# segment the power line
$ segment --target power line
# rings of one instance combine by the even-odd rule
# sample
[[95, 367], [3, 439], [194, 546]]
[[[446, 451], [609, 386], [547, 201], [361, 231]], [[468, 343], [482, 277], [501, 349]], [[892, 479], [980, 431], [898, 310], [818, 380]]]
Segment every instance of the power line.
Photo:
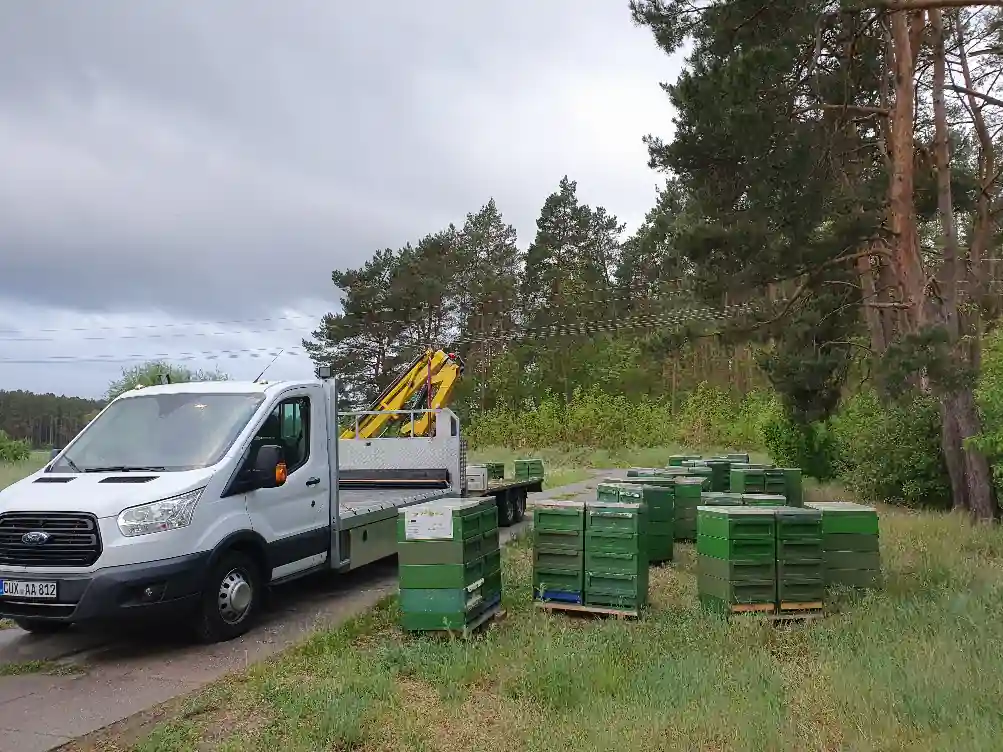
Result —
[[[491, 341], [508, 341], [565, 336], [582, 336], [591, 334], [646, 329], [662, 326], [727, 319], [742, 313], [752, 313], [756, 309], [750, 304], [738, 304], [720, 309], [704, 308], [681, 309], [676, 311], [640, 315], [623, 319], [556, 324], [527, 329], [497, 332], [450, 341], [451, 346]], [[54, 356], [32, 359], [0, 359], [0, 365], [44, 365], [98, 363], [120, 364], [162, 359], [177, 362], [246, 358], [274, 357], [280, 349], [291, 355], [309, 355], [305, 348], [272, 346], [268, 347], [219, 350], [190, 351], [177, 353], [154, 353], [123, 355], [113, 354], [94, 356]]]
[[[247, 324], [268, 323], [307, 319], [321, 324], [331, 312], [317, 315], [300, 314], [254, 319], [211, 321], [173, 322], [153, 324], [89, 327], [41, 328], [19, 330], [17, 335], [9, 337], [0, 337], [0, 342], [50, 342], [61, 341], [58, 337], [33, 335], [72, 334], [96, 332], [138, 331]], [[249, 330], [206, 332], [173, 332], [166, 334], [118, 335], [114, 334], [74, 338], [90, 341], [198, 336], [227, 336], [292, 331], [303, 331], [302, 327], [287, 327]], [[577, 293], [574, 302], [562, 303], [561, 307], [572, 308], [602, 302], [610, 302], [636, 299], [639, 295], [636, 291], [610, 290], [595, 287], [584, 290], [595, 294], [590, 296]], [[475, 313], [486, 306], [496, 304], [519, 304], [524, 302], [525, 296], [515, 294], [511, 296], [482, 299], [475, 302], [471, 311]], [[679, 289], [644, 296], [647, 301], [665, 300], [681, 296], [684, 292], [681, 286], [685, 279], [663, 280], [662, 285], [679, 285]], [[399, 313], [406, 306], [387, 306], [368, 310], [367, 315]]]

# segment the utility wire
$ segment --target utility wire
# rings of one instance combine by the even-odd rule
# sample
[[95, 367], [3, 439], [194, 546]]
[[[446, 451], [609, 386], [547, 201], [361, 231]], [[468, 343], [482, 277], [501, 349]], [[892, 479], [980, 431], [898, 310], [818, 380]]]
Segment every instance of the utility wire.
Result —
[[[569, 336], [576, 336], [619, 331], [633, 331], [671, 325], [727, 319], [742, 313], [752, 313], [755, 309], [751, 304], [741, 304], [720, 309], [696, 308], [630, 317], [624, 319], [548, 325], [528, 329], [496, 332], [476, 337], [469, 337], [450, 341], [451, 345]], [[308, 355], [307, 349], [299, 347], [289, 348], [269, 347], [220, 350], [191, 351], [176, 353], [154, 353], [123, 355], [113, 354], [94, 356], [54, 356], [32, 359], [0, 359], [0, 365], [44, 365], [94, 363], [127, 363], [163, 359], [177, 361], [232, 359], [244, 357], [256, 358], [273, 356], [282, 348], [287, 354]]]

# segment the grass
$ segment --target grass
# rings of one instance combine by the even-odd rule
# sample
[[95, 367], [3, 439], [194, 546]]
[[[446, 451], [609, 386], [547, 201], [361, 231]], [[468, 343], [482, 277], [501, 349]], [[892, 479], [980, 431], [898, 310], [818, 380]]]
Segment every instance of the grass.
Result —
[[0, 664], [0, 677], [21, 676], [31, 674], [66, 675], [73, 675], [81, 672], [80, 668], [51, 661], [39, 660], [7, 663]]
[[30, 458], [26, 462], [12, 464], [0, 463], [0, 490], [27, 476], [41, 468], [48, 460], [49, 454], [45, 452], [33, 452]]
[[[161, 723], [135, 745], [112, 739], [99, 749], [157, 752], [203, 749], [229, 750], [486, 751], [614, 749], [630, 752], [677, 750], [759, 750], [766, 751], [963, 749], [967, 751], [998, 750], [1003, 719], [998, 702], [1003, 685], [1003, 529], [973, 525], [960, 516], [882, 509], [882, 544], [887, 580], [884, 590], [863, 594], [837, 593], [825, 620], [784, 628], [748, 618], [725, 621], [697, 607], [692, 546], [682, 545], [674, 566], [652, 569], [649, 612], [637, 622], [584, 620], [544, 614], [530, 603], [531, 552], [525, 539], [506, 547], [504, 558], [506, 619], [471, 641], [429, 639], [400, 632], [393, 598], [337, 629], [318, 633], [302, 645], [187, 698], [178, 718]], [[831, 497], [833, 488], [815, 491]]]

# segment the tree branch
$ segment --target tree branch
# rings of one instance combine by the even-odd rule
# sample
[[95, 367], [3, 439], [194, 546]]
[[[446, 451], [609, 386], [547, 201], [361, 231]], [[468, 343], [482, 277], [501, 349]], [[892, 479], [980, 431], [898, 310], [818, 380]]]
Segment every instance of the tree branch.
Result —
[[1003, 100], [997, 98], [987, 94], [982, 93], [976, 90], [962, 86], [953, 84], [947, 86], [948, 89], [982, 100], [986, 103], [1001, 107], [1003, 107]]
[[901, 11], [917, 11], [938, 8], [942, 9], [949, 8], [981, 7], [988, 6], [1003, 7], [1003, 0], [878, 0], [870, 4], [871, 7], [880, 8], [890, 12]]

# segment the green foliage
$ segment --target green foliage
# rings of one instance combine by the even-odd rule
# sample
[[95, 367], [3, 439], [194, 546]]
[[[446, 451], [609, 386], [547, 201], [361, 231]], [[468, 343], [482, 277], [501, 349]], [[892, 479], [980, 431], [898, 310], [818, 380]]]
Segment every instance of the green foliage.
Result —
[[36, 394], [25, 391], [0, 391], [0, 431], [4, 431], [9, 437], [26, 441], [34, 448], [39, 449], [65, 446], [86, 424], [103, 403], [95, 400], [51, 394]]
[[109, 385], [106, 395], [106, 400], [111, 400], [123, 393], [139, 386], [151, 386], [159, 384], [161, 375], [165, 374], [169, 375], [171, 383], [177, 383], [197, 381], [223, 381], [229, 379], [228, 375], [218, 370], [214, 371], [194, 370], [162, 360], [155, 360], [131, 367], [123, 369], [120, 377]]
[[976, 396], [982, 417], [983, 432], [968, 440], [968, 446], [984, 453], [993, 465], [994, 479], [997, 489], [1003, 491], [1003, 330], [997, 329], [983, 340], [980, 380], [976, 392]]
[[836, 478], [838, 446], [834, 435], [826, 422], [807, 423], [798, 423], [779, 413], [764, 422], [761, 429], [764, 445], [774, 462], [781, 466], [801, 468], [804, 475], [823, 482]]
[[521, 410], [504, 407], [480, 414], [468, 429], [467, 436], [472, 447], [499, 446], [507, 447], [580, 446], [613, 449], [625, 447], [654, 447], [680, 444], [693, 447], [729, 447], [739, 449], [762, 447], [762, 423], [778, 409], [777, 400], [760, 393], [753, 393], [742, 399], [706, 384], [701, 384], [681, 402], [674, 412], [668, 400], [647, 398], [631, 400], [622, 395], [611, 396], [597, 389], [589, 390], [576, 389], [571, 399], [566, 402], [551, 394], [534, 406], [528, 405]]
[[31, 449], [30, 444], [26, 441], [13, 439], [5, 432], [0, 429], [0, 463], [9, 464], [21, 463], [27, 461], [31, 455]]
[[940, 417], [937, 401], [930, 397], [919, 397], [883, 405], [875, 392], [868, 390], [851, 397], [831, 422], [839, 452], [837, 471], [845, 485], [863, 499], [888, 501], [911, 507], [950, 508], [950, 484], [940, 448]]

